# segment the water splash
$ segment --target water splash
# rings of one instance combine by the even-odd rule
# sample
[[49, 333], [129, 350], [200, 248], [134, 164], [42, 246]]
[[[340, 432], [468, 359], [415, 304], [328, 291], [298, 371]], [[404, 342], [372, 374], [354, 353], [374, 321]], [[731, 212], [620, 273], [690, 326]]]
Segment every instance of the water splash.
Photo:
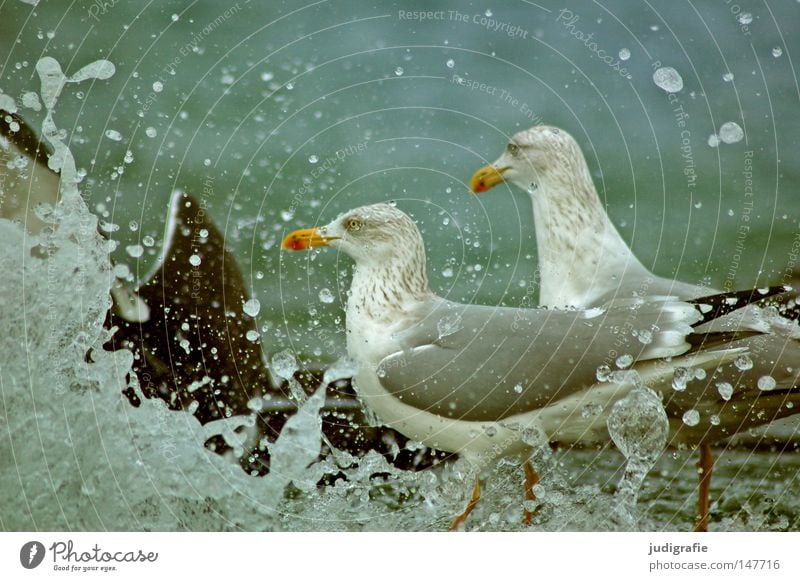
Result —
[[612, 439], [627, 461], [625, 469], [616, 493], [617, 503], [616, 520], [624, 529], [637, 529], [636, 506], [640, 489], [645, 478], [665, 448], [669, 431], [669, 424], [667, 416], [659, 396], [649, 388], [639, 385], [624, 398], [615, 403], [607, 420], [608, 429]]

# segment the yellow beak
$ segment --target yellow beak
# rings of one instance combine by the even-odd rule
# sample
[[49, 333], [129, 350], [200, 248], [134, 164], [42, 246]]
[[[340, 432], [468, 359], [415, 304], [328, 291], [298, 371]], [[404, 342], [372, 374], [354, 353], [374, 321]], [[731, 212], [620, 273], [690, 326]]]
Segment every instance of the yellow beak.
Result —
[[286, 250], [306, 250], [313, 247], [327, 246], [330, 241], [338, 239], [337, 237], [322, 236], [317, 228], [310, 228], [308, 229], [302, 229], [294, 231], [287, 235], [282, 242], [282, 248]]
[[471, 189], [474, 193], [479, 193], [484, 192], [490, 189], [494, 186], [504, 181], [503, 173], [509, 169], [509, 167], [497, 168], [493, 165], [488, 165], [478, 170], [472, 177], [470, 185]]

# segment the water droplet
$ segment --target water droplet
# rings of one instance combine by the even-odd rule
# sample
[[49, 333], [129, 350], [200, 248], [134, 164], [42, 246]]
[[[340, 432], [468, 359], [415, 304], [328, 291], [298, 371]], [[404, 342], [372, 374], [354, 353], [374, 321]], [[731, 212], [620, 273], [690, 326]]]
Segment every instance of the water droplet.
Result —
[[122, 135], [118, 131], [111, 129], [109, 129], [105, 131], [105, 136], [109, 139], [113, 141], [121, 141], [122, 139]]
[[624, 369], [630, 366], [633, 362], [633, 356], [629, 354], [625, 354], [618, 356], [615, 362], [618, 368]]
[[710, 147], [718, 147], [720, 141], [719, 137], [715, 134], [711, 134], [713, 135], [710, 135], [707, 142]]
[[247, 406], [251, 411], [258, 412], [263, 409], [263, 398], [259, 396], [252, 398], [247, 402]]
[[720, 425], [721, 421], [720, 417], [718, 415], [714, 414], [709, 417], [709, 421], [713, 426], [717, 426]]
[[495, 426], [489, 425], [484, 427], [484, 430], [487, 436], [492, 437], [494, 437], [497, 433], [497, 429]]
[[596, 370], [596, 376], [597, 380], [601, 382], [605, 382], [609, 380], [611, 373], [611, 369], [609, 365], [603, 365], [599, 366]]
[[622, 48], [619, 52], [619, 56], [620, 60], [624, 61], [628, 60], [631, 56], [631, 54], [630, 50], [626, 48]]
[[653, 80], [656, 85], [663, 90], [669, 93], [673, 93], [681, 91], [683, 88], [683, 80], [678, 71], [671, 67], [661, 67], [654, 72], [653, 76]]
[[591, 403], [584, 406], [581, 410], [581, 418], [587, 419], [592, 417], [596, 417], [600, 416], [603, 411], [603, 406], [597, 403]]
[[637, 335], [636, 335], [639, 341], [643, 344], [650, 344], [653, 339], [652, 331], [646, 329], [638, 331]]
[[159, 81], [155, 81], [152, 85], [152, 88], [154, 92], [159, 93], [163, 90], [163, 83]]
[[259, 334], [256, 330], [247, 330], [246, 336], [247, 340], [254, 343], [258, 341], [260, 335]]
[[251, 317], [255, 317], [259, 314], [261, 306], [259, 300], [255, 298], [251, 298], [243, 304], [243, 309], [244, 313]]
[[143, 245], [147, 247], [153, 247], [155, 243], [154, 237], [150, 236], [144, 236], [142, 240]]
[[734, 75], [732, 73], [728, 72], [724, 74], [723, 75], [722, 77], [725, 82], [730, 82], [734, 79]]
[[292, 379], [298, 368], [296, 359], [292, 351], [287, 349], [274, 355], [272, 359], [272, 369], [276, 375], [284, 379]]
[[444, 269], [443, 269], [441, 275], [445, 278], [449, 278], [453, 277], [454, 273], [453, 269], [448, 267]]
[[177, 14], [172, 14], [171, 17], [172, 21], [174, 22], [179, 20], [179, 15]]
[[752, 359], [746, 354], [741, 354], [734, 360], [734, 364], [739, 370], [744, 371], [752, 369], [753, 365]]
[[398, 76], [402, 76], [404, 73], [404, 69], [401, 67], [396, 67], [394, 71], [395, 75]]
[[757, 386], [760, 390], [765, 391], [769, 391], [773, 390], [777, 386], [777, 382], [773, 377], [769, 376], [761, 376], [757, 382]]
[[328, 288], [324, 288], [319, 291], [319, 297], [320, 301], [324, 303], [329, 304], [334, 302], [334, 295]]
[[190, 256], [189, 261], [191, 265], [196, 267], [200, 265], [202, 261], [201, 257], [196, 254], [194, 254]]
[[145, 133], [147, 137], [154, 138], [157, 136], [157, 131], [154, 127], [150, 126], [145, 129]]
[[485, 13], [484, 13], [487, 18], [489, 18], [493, 16], [493, 13], [491, 9], [486, 9]]
[[689, 380], [692, 379], [694, 374], [687, 367], [676, 367], [673, 372], [672, 386], [675, 391], [685, 391]]
[[700, 421], [700, 413], [694, 409], [690, 409], [683, 414], [682, 419], [683, 423], [690, 427], [698, 425]]
[[313, 154], [308, 157], [308, 159], [309, 163], [314, 164], [318, 163], [319, 159], [317, 155], [313, 155]]
[[262, 72], [260, 76], [261, 80], [266, 82], [271, 80], [274, 78], [274, 74], [270, 72]]
[[719, 130], [719, 139], [726, 144], [730, 144], [738, 142], [742, 140], [744, 136], [743, 129], [736, 123], [731, 121], [723, 124]]
[[131, 245], [126, 247], [127, 254], [133, 258], [138, 258], [142, 256], [144, 252], [144, 247], [140, 245]]
[[522, 384], [516, 384], [513, 389], [515, 393], [520, 394], [523, 392], [523, 388]]
[[126, 279], [130, 274], [130, 270], [127, 265], [123, 264], [116, 264], [113, 269], [113, 273], [115, 277], [122, 279]]
[[25, 92], [22, 96], [22, 105], [26, 107], [37, 111], [41, 110], [41, 104], [38, 97], [37, 93], [33, 92]]
[[729, 401], [733, 394], [733, 387], [730, 383], [726, 382], [718, 382], [716, 385], [717, 390], [720, 395], [725, 401]]
[[782, 56], [783, 52], [782, 48], [780, 47], [774, 47], [772, 50], [772, 56], [776, 58]]
[[751, 13], [747, 12], [743, 12], [738, 15], [737, 19], [740, 24], [748, 24], [752, 23], [753, 19], [753, 15]]

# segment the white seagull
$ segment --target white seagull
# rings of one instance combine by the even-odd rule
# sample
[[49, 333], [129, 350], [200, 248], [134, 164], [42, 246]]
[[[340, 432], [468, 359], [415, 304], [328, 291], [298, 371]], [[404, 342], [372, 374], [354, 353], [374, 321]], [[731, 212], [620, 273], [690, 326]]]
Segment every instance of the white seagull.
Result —
[[[728, 344], [736, 333], [695, 335], [692, 327], [717, 317], [722, 311], [710, 308], [719, 297], [704, 298], [701, 306], [667, 297], [628, 298], [611, 301], [602, 308], [586, 310], [521, 309], [460, 304], [436, 296], [428, 286], [423, 238], [412, 219], [391, 204], [374, 204], [346, 212], [324, 227], [299, 230], [286, 235], [281, 247], [297, 251], [327, 245], [348, 254], [356, 262], [346, 310], [347, 353], [360, 363], [354, 384], [360, 397], [385, 423], [410, 438], [438, 449], [458, 453], [477, 469], [500, 456], [520, 455], [526, 467], [525, 497], [532, 499], [537, 476], [527, 462], [532, 447], [549, 441], [593, 443], [609, 441], [606, 420], [613, 404], [637, 387], [639, 381], [597, 382], [597, 368], [613, 363], [616, 351], [630, 357], [633, 375], [647, 385], [664, 393], [672, 390], [673, 371], [680, 366], [713, 371], [747, 351]], [[727, 403], [714, 392], [709, 398], [704, 390], [686, 390], [695, 405], [714, 412]], [[477, 477], [471, 502], [450, 528], [459, 527], [481, 495]], [[737, 399], [741, 419], [758, 411], [749, 400]], [[581, 413], [589, 406], [603, 411], [595, 414]], [[540, 434], [540, 441], [531, 441], [531, 434]], [[704, 340], [713, 347], [698, 347]]]
[[[653, 295], [670, 295], [686, 300], [721, 291], [654, 275], [638, 260], [612, 223], [598, 195], [580, 146], [565, 130], [549, 126], [536, 126], [513, 135], [502, 155], [493, 163], [478, 170], [472, 177], [471, 188], [475, 193], [484, 192], [502, 182], [510, 182], [528, 192], [532, 201], [540, 277], [540, 306], [554, 308], [589, 308], [615, 299]], [[734, 394], [747, 393], [760, 386], [768, 391], [790, 389], [800, 384], [800, 350], [797, 324], [753, 305], [714, 323], [713, 329], [722, 330], [727, 326], [752, 331], [752, 337], [743, 337], [737, 344], [752, 352], [742, 366], [729, 365], [719, 368], [708, 383], [708, 390], [722, 384], [722, 395], [732, 388]], [[707, 530], [710, 481], [713, 465], [711, 433], [719, 433], [718, 427], [708, 423], [712, 416], [700, 410], [702, 422], [688, 433], [676, 434], [674, 442], [684, 442], [700, 448], [700, 486], [696, 530]], [[753, 426], [748, 423], [739, 426], [739, 411], [728, 405], [718, 415], [723, 426], [721, 439]], [[671, 418], [681, 418], [691, 404], [678, 391], [664, 404]], [[686, 432], [686, 427], [675, 421], [675, 429]], [[785, 410], [780, 415], [791, 415]]]

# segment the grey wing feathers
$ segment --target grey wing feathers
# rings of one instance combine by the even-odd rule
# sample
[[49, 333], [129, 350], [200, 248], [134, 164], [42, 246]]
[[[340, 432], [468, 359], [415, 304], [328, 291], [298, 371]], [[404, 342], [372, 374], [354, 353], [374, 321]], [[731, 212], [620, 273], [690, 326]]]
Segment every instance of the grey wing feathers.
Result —
[[690, 325], [699, 319], [699, 313], [692, 305], [668, 299], [645, 301], [631, 299], [615, 302], [606, 309], [575, 311], [518, 309], [455, 304], [437, 298], [418, 313], [419, 322], [397, 336], [404, 349], [381, 360], [377, 373], [382, 386], [391, 394], [414, 407], [444, 416], [468, 420], [495, 420], [543, 407], [595, 383], [598, 365], [610, 365], [613, 369], [616, 358], [624, 354], [638, 360], [681, 354], [690, 348], [685, 338], [692, 330]]

